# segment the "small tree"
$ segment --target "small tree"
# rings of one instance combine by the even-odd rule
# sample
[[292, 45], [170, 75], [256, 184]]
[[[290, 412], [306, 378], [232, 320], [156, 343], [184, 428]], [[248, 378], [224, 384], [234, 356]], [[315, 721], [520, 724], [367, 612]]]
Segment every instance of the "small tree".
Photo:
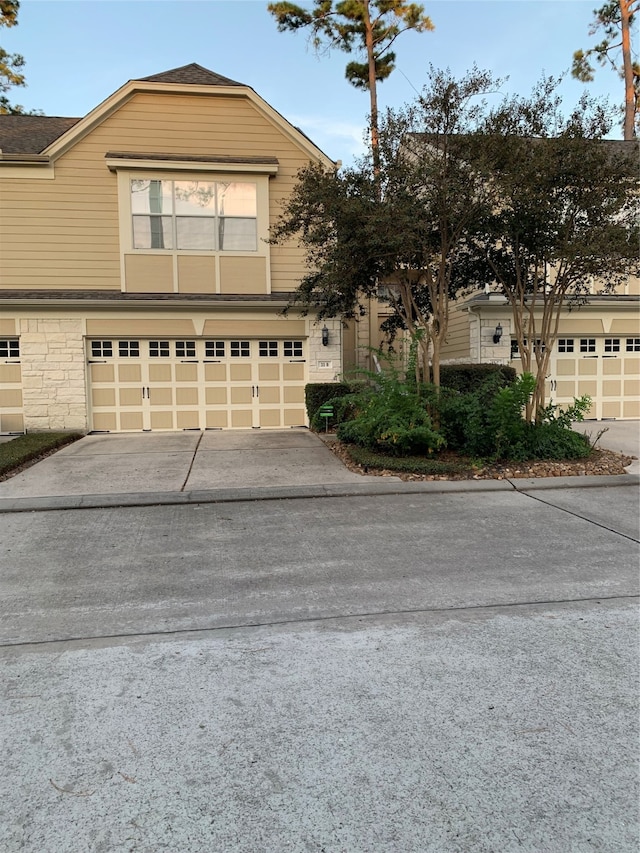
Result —
[[492, 280], [499, 284], [510, 305], [523, 371], [532, 373], [536, 379], [536, 388], [525, 415], [537, 420], [545, 403], [545, 381], [562, 311], [578, 307], [595, 287], [604, 293], [613, 291], [639, 270], [638, 247], [637, 143], [604, 141], [612, 122], [603, 107], [585, 97], [568, 117], [562, 117], [556, 91], [557, 81], [543, 80], [530, 99], [511, 99], [490, 115], [480, 139], [487, 150], [487, 161], [493, 164], [487, 180], [494, 181], [499, 190], [499, 203], [488, 215], [472, 240], [481, 271], [475, 283], [479, 285]]
[[624, 81], [625, 96], [624, 113], [624, 140], [632, 140], [636, 134], [636, 119], [640, 102], [640, 65], [633, 59], [631, 43], [631, 33], [636, 14], [640, 8], [640, 0], [608, 0], [600, 8], [594, 11], [594, 17], [588, 33], [592, 36], [599, 32], [603, 32], [604, 36], [601, 42], [586, 51], [580, 50], [575, 52], [573, 58], [572, 75], [583, 82], [591, 82], [594, 76], [594, 69], [589, 60], [594, 57], [601, 66], [610, 65]]
[[480, 96], [496, 87], [492, 75], [475, 70], [458, 82], [447, 72], [431, 71], [431, 81], [417, 101], [403, 110], [387, 111], [380, 125], [377, 161], [370, 155], [353, 168], [335, 174], [313, 166], [301, 171], [298, 183], [273, 234], [274, 241], [296, 238], [305, 249], [309, 271], [303, 278], [295, 300], [316, 311], [319, 318], [340, 315], [352, 317], [364, 311], [363, 299], [376, 295], [379, 282], [388, 287], [396, 324], [408, 329], [420, 348], [422, 376], [438, 385], [440, 350], [447, 333], [450, 297], [467, 283], [462, 273], [468, 254], [467, 240], [495, 203], [496, 185], [483, 179], [489, 164], [474, 170], [467, 157], [483, 158], [483, 148], [470, 146], [467, 141], [486, 115]]
[[[11, 54], [0, 47], [0, 115], [24, 113], [24, 109], [19, 105], [11, 105], [5, 93], [12, 87], [26, 85], [22, 69], [25, 63], [24, 58], [18, 54]], [[19, 0], [0, 0], [0, 26], [9, 28], [18, 25], [17, 17], [19, 9]]]
[[273, 2], [268, 5], [268, 10], [276, 19], [279, 31], [310, 29], [314, 49], [318, 50], [322, 47], [336, 48], [348, 53], [359, 51], [364, 54], [365, 62], [352, 61], [347, 64], [346, 77], [356, 88], [369, 91], [371, 118], [371, 142], [374, 164], [377, 168], [378, 123], [377, 82], [387, 79], [395, 67], [395, 53], [390, 49], [400, 34], [409, 30], [422, 32], [434, 29], [432, 22], [424, 13], [424, 6], [404, 0], [336, 0], [314, 0], [314, 8], [310, 10], [289, 2]]

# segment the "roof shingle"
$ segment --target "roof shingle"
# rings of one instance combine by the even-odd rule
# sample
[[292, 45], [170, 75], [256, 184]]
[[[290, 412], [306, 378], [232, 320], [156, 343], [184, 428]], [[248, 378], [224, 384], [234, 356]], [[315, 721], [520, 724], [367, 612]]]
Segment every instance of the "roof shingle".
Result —
[[71, 118], [35, 115], [1, 115], [0, 120], [0, 149], [7, 154], [39, 154], [56, 139], [68, 130], [80, 120], [79, 118]]
[[209, 70], [195, 63], [193, 63], [143, 78], [134, 78], [137, 80], [147, 82], [172, 83], [177, 83], [191, 85], [236, 86], [243, 86], [244, 84], [232, 80]]

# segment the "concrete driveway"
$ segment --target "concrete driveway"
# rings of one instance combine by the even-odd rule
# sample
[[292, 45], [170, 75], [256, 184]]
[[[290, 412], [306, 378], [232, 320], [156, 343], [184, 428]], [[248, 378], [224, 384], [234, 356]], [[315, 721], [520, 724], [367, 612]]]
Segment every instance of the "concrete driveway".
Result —
[[97, 435], [89, 435], [0, 484], [0, 498], [127, 494], [146, 492], [160, 493], [207, 490], [359, 483], [363, 478], [347, 470], [337, 458], [315, 434], [304, 430], [257, 432], [232, 431]]

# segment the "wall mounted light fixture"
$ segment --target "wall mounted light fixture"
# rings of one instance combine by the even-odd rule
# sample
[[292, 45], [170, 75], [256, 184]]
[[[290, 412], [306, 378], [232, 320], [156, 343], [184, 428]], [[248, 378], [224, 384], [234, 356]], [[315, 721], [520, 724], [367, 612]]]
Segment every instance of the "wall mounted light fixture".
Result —
[[500, 323], [498, 323], [495, 329], [493, 337], [493, 343], [498, 344], [501, 339], [503, 331], [502, 327]]
[[325, 324], [322, 329], [321, 331], [322, 335], [322, 345], [324, 346], [328, 346], [329, 342], [329, 331]]

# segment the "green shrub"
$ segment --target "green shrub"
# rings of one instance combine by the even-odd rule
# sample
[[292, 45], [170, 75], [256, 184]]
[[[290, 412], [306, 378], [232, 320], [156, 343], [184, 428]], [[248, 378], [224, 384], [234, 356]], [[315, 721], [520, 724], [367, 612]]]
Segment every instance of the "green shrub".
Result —
[[396, 471], [403, 473], [412, 473], [430, 475], [440, 475], [465, 474], [470, 473], [471, 465], [463, 460], [443, 460], [418, 456], [399, 457], [380, 454], [355, 445], [348, 445], [347, 450], [348, 454], [355, 463], [367, 468]]
[[496, 376], [501, 387], [507, 386], [515, 380], [517, 375], [515, 369], [509, 365], [487, 364], [477, 364], [454, 364], [440, 365], [440, 378], [441, 386], [464, 393], [474, 392], [479, 389], [488, 378]]
[[312, 422], [315, 414], [321, 406], [340, 397], [348, 395], [352, 393], [352, 387], [347, 383], [327, 383], [310, 383], [305, 386], [305, 401], [307, 413], [310, 422]]
[[0, 444], [0, 475], [6, 474], [52, 451], [75, 441], [82, 437], [82, 433], [64, 432], [42, 432], [38, 433], [31, 433], [19, 436], [8, 442]]
[[385, 372], [371, 375], [376, 385], [363, 390], [351, 398], [355, 415], [339, 425], [337, 433], [339, 439], [347, 443], [396, 456], [433, 453], [445, 444], [443, 438], [434, 428], [424, 402], [412, 389], [399, 379], [398, 372], [393, 368]]

